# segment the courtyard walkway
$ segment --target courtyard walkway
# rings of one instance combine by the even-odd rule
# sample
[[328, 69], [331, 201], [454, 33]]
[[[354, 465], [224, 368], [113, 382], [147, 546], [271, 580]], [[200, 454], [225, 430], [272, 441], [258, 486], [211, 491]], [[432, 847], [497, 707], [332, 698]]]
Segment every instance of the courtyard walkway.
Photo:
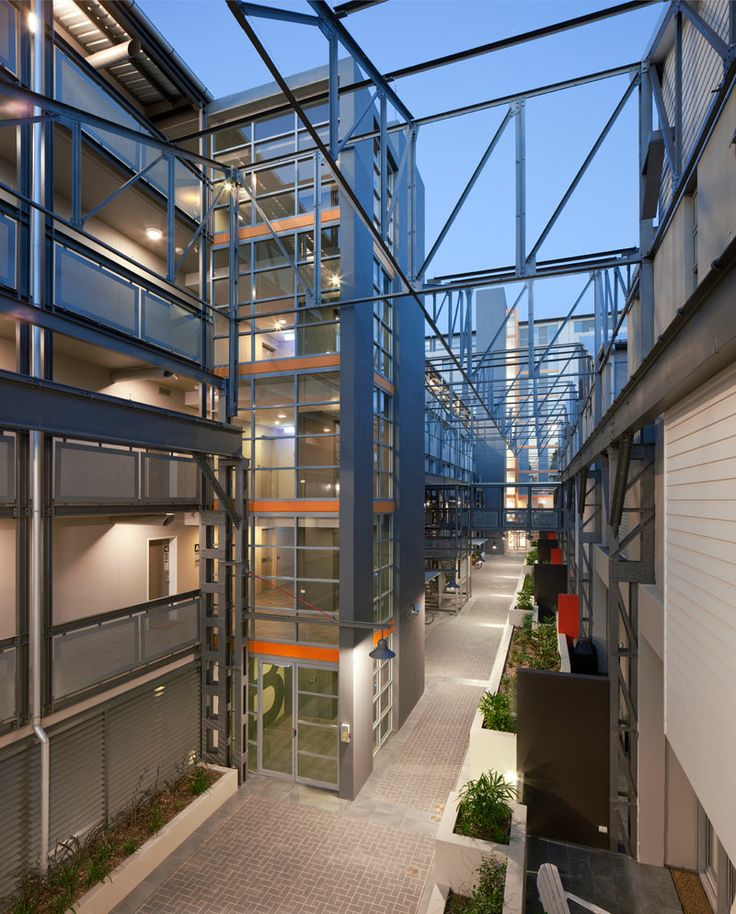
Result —
[[473, 597], [457, 617], [438, 615], [426, 629], [426, 691], [402, 730], [392, 736], [376, 758], [374, 771], [356, 801], [349, 802], [322, 791], [255, 776], [115, 910], [114, 914], [381, 914], [416, 914], [432, 859], [434, 836], [446, 796], [455, 784], [467, 748], [468, 732], [477, 703], [492, 669], [507, 611], [521, 568], [521, 557], [491, 557], [473, 577]]

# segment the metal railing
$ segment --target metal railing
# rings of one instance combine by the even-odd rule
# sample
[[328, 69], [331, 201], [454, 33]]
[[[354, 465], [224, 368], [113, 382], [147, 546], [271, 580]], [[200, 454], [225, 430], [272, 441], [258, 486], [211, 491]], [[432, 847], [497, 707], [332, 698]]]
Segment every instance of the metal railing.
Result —
[[161, 660], [192, 648], [199, 642], [199, 591], [191, 591], [165, 598], [55, 626], [51, 636], [52, 680], [52, 698], [54, 702], [106, 685], [111, 681], [139, 671]]

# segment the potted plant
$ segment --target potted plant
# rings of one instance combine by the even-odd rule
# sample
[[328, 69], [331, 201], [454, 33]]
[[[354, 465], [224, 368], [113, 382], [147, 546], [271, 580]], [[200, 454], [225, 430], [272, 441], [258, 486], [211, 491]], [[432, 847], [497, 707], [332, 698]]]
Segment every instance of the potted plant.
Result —
[[507, 866], [504, 895], [514, 900], [514, 906], [501, 908], [504, 914], [522, 911], [526, 836], [526, 808], [516, 802], [516, 788], [498, 772], [488, 771], [476, 779], [467, 782], [450, 795], [435, 840], [435, 870], [438, 884], [450, 888], [454, 893], [471, 897], [479, 881], [479, 871], [488, 857]]

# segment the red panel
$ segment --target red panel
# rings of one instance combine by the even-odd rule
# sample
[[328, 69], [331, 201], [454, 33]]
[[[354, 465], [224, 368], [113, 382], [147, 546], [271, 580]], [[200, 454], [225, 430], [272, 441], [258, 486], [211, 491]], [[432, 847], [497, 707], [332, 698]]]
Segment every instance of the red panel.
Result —
[[562, 549], [560, 548], [550, 548], [550, 564], [563, 564]]
[[562, 634], [566, 634], [569, 638], [576, 639], [579, 637], [579, 596], [576, 594], [558, 594], [558, 631]]

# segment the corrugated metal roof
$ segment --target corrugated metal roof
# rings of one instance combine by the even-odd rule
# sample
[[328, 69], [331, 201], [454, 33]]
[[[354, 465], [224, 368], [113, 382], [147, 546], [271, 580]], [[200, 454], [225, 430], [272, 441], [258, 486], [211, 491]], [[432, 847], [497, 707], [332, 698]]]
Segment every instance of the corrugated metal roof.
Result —
[[[171, 49], [160, 35], [133, 4], [122, 3], [105, 5], [97, 0], [54, 0], [54, 16], [57, 24], [82, 51], [87, 56], [125, 42], [132, 38], [141, 39], [142, 49], [141, 55], [107, 67], [105, 71], [145, 110], [162, 104], [174, 106], [199, 101], [192, 97], [191, 86], [201, 97], [209, 94], [190, 71], [177, 59], [172, 69]], [[132, 34], [131, 23], [140, 25], [140, 33]], [[180, 85], [176, 84], [172, 78], [178, 71], [181, 75]], [[153, 55], [169, 57], [164, 64]]]

